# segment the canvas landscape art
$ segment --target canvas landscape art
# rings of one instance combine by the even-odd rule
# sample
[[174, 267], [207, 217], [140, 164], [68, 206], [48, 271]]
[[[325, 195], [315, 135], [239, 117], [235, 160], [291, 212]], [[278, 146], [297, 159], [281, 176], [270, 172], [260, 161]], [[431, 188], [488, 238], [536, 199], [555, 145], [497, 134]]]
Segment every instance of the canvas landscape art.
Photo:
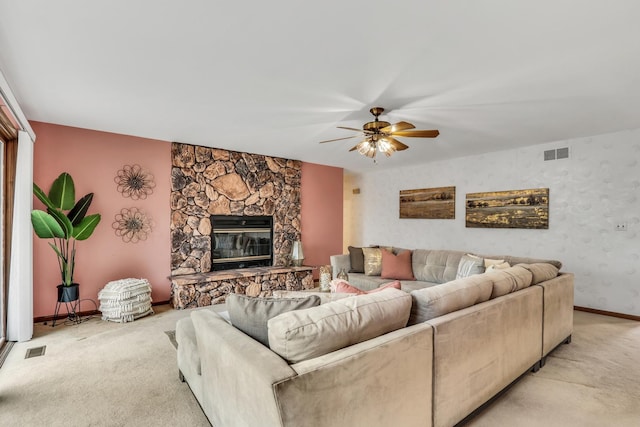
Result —
[[455, 219], [455, 186], [443, 187], [423, 189], [405, 190], [400, 190], [400, 218], [446, 219]]
[[534, 189], [476, 193], [467, 193], [466, 198], [466, 227], [475, 228], [513, 228], [536, 229], [548, 229], [549, 211], [549, 188], [544, 188]]

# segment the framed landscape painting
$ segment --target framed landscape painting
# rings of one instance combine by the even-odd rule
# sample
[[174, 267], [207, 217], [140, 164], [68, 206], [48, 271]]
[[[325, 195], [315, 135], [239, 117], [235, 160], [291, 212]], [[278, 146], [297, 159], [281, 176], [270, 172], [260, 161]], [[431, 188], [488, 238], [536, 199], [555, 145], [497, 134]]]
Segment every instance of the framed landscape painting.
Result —
[[477, 193], [467, 193], [466, 198], [466, 227], [473, 228], [513, 228], [536, 229], [548, 229], [549, 209], [549, 189], [545, 188], [535, 189]]
[[444, 219], [455, 219], [455, 186], [443, 187], [425, 189], [405, 190], [400, 190], [400, 218]]

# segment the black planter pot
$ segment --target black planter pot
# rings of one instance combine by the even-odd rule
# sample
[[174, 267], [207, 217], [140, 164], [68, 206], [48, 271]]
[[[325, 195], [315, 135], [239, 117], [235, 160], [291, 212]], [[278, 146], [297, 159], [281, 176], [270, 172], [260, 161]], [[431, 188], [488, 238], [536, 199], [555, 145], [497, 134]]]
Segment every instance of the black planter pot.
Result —
[[61, 284], [57, 286], [58, 292], [58, 302], [71, 302], [75, 301], [79, 299], [79, 284], [73, 283], [69, 286], [65, 286]]

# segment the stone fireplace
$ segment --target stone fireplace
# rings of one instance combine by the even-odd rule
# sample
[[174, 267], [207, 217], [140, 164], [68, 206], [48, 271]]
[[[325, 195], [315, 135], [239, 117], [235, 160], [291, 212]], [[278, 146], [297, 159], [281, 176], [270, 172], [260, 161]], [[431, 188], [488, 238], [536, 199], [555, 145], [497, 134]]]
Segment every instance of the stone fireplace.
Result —
[[[171, 266], [172, 304], [178, 309], [223, 303], [229, 293], [239, 293], [254, 296], [269, 296], [276, 289], [296, 290], [313, 288], [312, 267], [287, 267], [293, 241], [300, 239], [300, 200], [301, 162], [293, 160], [178, 143], [172, 143], [172, 163], [170, 205], [171, 209]], [[225, 237], [216, 241], [213, 221], [222, 217], [253, 218], [257, 219], [267, 217], [272, 220], [271, 237], [271, 252], [268, 260], [269, 266], [248, 265], [244, 268], [230, 270], [217, 268], [215, 258], [220, 255], [220, 240], [229, 240]], [[229, 245], [227, 254], [235, 255], [247, 250], [251, 258], [251, 251], [243, 247], [242, 242], [235, 241]], [[249, 234], [257, 244], [264, 243], [264, 235], [257, 233]]]
[[178, 143], [172, 143], [171, 204], [171, 276], [208, 272], [212, 271], [211, 215], [273, 216], [273, 266], [282, 266], [286, 264], [293, 240], [300, 239], [300, 192], [301, 162], [293, 160]]

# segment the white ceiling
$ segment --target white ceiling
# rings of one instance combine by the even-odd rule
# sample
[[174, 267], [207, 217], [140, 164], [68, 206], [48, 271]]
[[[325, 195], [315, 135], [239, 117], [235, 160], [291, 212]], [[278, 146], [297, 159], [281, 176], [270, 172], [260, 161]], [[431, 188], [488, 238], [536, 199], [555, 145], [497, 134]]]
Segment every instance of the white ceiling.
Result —
[[[502, 0], [400, 0], [392, 1], [328, 0], [311, 2], [296, 0], [244, 1], [192, 0], [0, 0], [0, 66], [28, 119], [139, 136], [286, 157], [358, 171], [399, 166], [640, 127], [640, 2], [633, 0], [590, 1], [568, 0], [510, 1]], [[391, 122], [407, 120], [420, 129], [440, 129], [441, 135], [435, 139], [400, 138], [412, 148], [377, 163], [354, 152], [347, 152], [359, 138], [318, 145], [320, 140], [352, 135], [336, 125], [359, 127], [372, 118], [367, 110], [373, 106], [382, 106], [389, 112], [381, 118]]]

